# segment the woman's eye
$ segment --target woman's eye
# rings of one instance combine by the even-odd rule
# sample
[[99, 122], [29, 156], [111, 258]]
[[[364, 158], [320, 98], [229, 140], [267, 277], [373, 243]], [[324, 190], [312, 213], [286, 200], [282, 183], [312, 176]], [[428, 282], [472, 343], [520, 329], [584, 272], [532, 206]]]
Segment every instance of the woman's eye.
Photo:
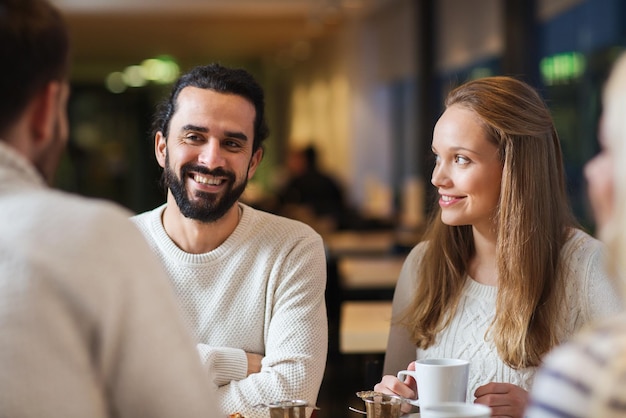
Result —
[[455, 158], [455, 162], [462, 165], [468, 164], [470, 161], [469, 159], [461, 155], [457, 155]]

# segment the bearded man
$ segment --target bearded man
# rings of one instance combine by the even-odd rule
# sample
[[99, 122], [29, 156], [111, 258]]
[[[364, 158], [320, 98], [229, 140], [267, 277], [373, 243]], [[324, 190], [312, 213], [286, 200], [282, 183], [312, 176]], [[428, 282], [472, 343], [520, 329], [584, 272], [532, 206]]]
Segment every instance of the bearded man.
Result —
[[153, 125], [156, 160], [163, 169], [162, 181], [167, 193], [166, 204], [132, 218], [143, 233], [167, 269], [197, 342], [198, 351], [208, 371], [207, 375], [218, 385], [219, 404], [224, 414], [238, 412], [248, 418], [267, 417], [268, 411], [254, 405], [299, 399], [315, 404], [325, 368], [328, 335], [324, 295], [326, 280], [326, 263], [322, 239], [313, 229], [302, 223], [260, 211], [241, 203], [239, 199], [262, 160], [263, 153], [262, 142], [268, 135], [264, 112], [264, 92], [248, 71], [212, 64], [193, 68], [176, 82], [169, 97], [159, 108]]

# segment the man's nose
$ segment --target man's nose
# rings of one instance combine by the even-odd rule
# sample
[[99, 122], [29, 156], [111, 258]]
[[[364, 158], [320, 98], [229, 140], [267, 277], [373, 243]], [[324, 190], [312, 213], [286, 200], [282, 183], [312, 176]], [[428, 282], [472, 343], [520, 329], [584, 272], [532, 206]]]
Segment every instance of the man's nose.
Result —
[[218, 168], [219, 167], [223, 167], [225, 163], [225, 159], [223, 153], [220, 140], [214, 139], [210, 139], [207, 143], [203, 145], [200, 153], [198, 157], [198, 162], [203, 165], [210, 169]]

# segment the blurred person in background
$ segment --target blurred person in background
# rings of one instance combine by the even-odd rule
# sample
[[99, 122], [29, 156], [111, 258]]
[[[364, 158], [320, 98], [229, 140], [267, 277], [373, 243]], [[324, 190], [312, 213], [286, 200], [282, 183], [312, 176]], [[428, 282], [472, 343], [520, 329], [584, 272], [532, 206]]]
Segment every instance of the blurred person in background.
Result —
[[[290, 150], [286, 160], [287, 176], [287, 181], [280, 189], [277, 194], [278, 211], [285, 216], [308, 221], [312, 224], [317, 225], [321, 228], [329, 231], [348, 228], [352, 219], [345, 201], [343, 189], [335, 179], [321, 170], [318, 161], [318, 153], [314, 145]], [[327, 225], [325, 229], [322, 225]]]
[[60, 13], [44, 0], [0, 0], [0, 61], [3, 65], [0, 89], [0, 215], [3, 220], [0, 229], [0, 416], [13, 418], [58, 417], [66, 418], [133, 417], [216, 417], [215, 390], [208, 382], [166, 275], [159, 262], [129, 219], [129, 213], [116, 205], [67, 194], [49, 187], [68, 139], [67, 101], [68, 97], [69, 38], [67, 28]]
[[[626, 417], [626, 314], [622, 313], [587, 328], [569, 342], [555, 349], [547, 355], [538, 373], [532, 388], [529, 408], [525, 414], [532, 418], [555, 417]], [[622, 54], [616, 62], [604, 89], [602, 115], [599, 128], [600, 153], [586, 165], [585, 174], [588, 184], [588, 192], [598, 229], [597, 234], [608, 246], [606, 262], [620, 292], [625, 298], [626, 260], [626, 168], [626, 68], [626, 55]]]
[[159, 108], [154, 123], [154, 146], [156, 158], [163, 170], [162, 181], [167, 195], [165, 204], [133, 218], [168, 271], [189, 323], [194, 332], [202, 360], [215, 375], [210, 377], [218, 386], [218, 401], [223, 413], [241, 412], [246, 418], [267, 417], [268, 411], [255, 405], [300, 398], [315, 405], [325, 368], [328, 335], [324, 295], [326, 280], [326, 264], [322, 239], [312, 228], [300, 222], [263, 212], [241, 203], [239, 199], [260, 163], [263, 155], [262, 142], [268, 134], [265, 118], [263, 89], [247, 71], [212, 64], [193, 68], [178, 79], [168, 97]]
[[397, 372], [406, 368], [413, 369], [416, 358], [458, 358], [470, 361], [467, 401], [491, 406], [492, 416], [523, 417], [535, 371], [545, 354], [587, 323], [620, 310], [621, 301], [602, 267], [602, 244], [578, 228], [568, 203], [560, 144], [549, 110], [537, 92], [527, 84], [510, 77], [489, 77], [468, 82], [448, 93], [445, 110], [434, 128], [432, 148], [436, 161], [431, 180], [439, 194], [439, 210], [435, 213], [424, 238], [407, 257], [394, 293], [392, 324], [385, 359], [384, 376], [374, 389], [414, 399], [420, 391], [412, 377], [400, 382], [396, 377]]

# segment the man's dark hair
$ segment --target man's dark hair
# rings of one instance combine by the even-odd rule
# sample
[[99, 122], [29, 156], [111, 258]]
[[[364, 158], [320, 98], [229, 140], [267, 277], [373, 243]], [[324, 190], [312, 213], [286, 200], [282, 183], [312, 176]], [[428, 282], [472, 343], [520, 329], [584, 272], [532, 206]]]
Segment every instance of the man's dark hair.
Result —
[[228, 68], [218, 64], [214, 63], [204, 66], [196, 67], [180, 77], [174, 85], [168, 99], [159, 105], [152, 126], [152, 138], [160, 131], [164, 137], [168, 136], [171, 119], [176, 110], [177, 98], [181, 91], [186, 87], [193, 87], [212, 90], [219, 93], [234, 94], [242, 97], [253, 103], [255, 111], [253, 152], [262, 147], [262, 142], [268, 137], [269, 131], [265, 118], [265, 102], [263, 89], [249, 72], [243, 69]]
[[45, 0], [0, 0], [0, 61], [2, 68], [0, 75], [0, 134], [4, 132], [24, 110], [31, 99], [51, 81], [62, 81], [68, 77], [69, 67], [69, 35], [67, 27], [59, 11]]

